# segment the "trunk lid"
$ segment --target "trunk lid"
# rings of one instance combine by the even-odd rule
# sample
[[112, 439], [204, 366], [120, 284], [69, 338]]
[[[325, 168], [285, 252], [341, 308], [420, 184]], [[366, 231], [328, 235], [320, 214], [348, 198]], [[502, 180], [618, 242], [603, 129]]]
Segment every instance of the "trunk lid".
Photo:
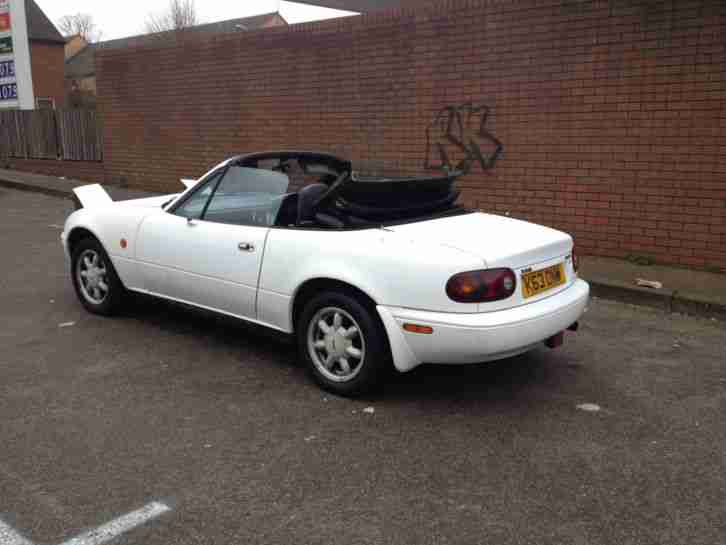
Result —
[[487, 268], [508, 267], [513, 269], [527, 267], [550, 259], [569, 254], [572, 247], [572, 239], [568, 234], [543, 226], [502, 216], [480, 213], [470, 213], [461, 215], [387, 227], [390, 230], [418, 241], [423, 240], [455, 248], [477, 256], [485, 261]]
[[[400, 225], [387, 226], [386, 228], [415, 242], [424, 242], [430, 246], [436, 244], [457, 249], [482, 259], [486, 268], [506, 267], [513, 270], [517, 278], [517, 288], [512, 296], [504, 300], [485, 303], [469, 303], [472, 312], [485, 312], [506, 309], [537, 301], [553, 295], [569, 287], [577, 277], [571, 258], [573, 240], [568, 234], [543, 226], [507, 217], [481, 213], [471, 213]], [[560, 264], [564, 265], [565, 283], [529, 297], [524, 297], [522, 276], [528, 272], [540, 270]]]

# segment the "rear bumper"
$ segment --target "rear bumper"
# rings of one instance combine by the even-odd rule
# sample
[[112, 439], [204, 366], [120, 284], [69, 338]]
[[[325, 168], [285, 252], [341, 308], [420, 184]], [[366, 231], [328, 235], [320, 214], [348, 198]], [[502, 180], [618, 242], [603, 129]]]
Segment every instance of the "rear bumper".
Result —
[[[381, 306], [377, 308], [388, 334], [395, 366], [400, 371], [407, 371], [423, 363], [443, 363], [460, 364], [482, 362], [505, 358], [530, 350], [546, 339], [565, 329], [580, 318], [584, 311], [589, 297], [589, 285], [584, 281], [578, 279], [568, 288], [550, 297], [536, 302], [505, 310], [471, 314], [442, 313]], [[430, 326], [434, 332], [428, 335], [407, 332], [402, 328], [405, 323]]]

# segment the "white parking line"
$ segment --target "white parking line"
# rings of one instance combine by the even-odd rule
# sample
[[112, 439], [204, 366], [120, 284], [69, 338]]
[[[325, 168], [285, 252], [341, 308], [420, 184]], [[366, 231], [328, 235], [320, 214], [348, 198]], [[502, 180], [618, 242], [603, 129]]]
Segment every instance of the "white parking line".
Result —
[[[166, 513], [172, 511], [169, 506], [161, 502], [151, 502], [142, 508], [117, 518], [97, 528], [88, 531], [62, 543], [61, 545], [101, 545], [110, 541], [122, 534]], [[0, 520], [0, 545], [36, 545], [18, 533], [9, 525]]]
[[14, 529], [5, 523], [0, 519], [0, 545], [34, 545], [30, 541], [26, 539], [15, 531]]
[[602, 409], [599, 405], [592, 403], [583, 403], [577, 405], [577, 409], [588, 412], [598, 412]]
[[120, 517], [112, 521], [97, 528], [84, 533], [61, 544], [62, 545], [100, 545], [109, 541], [120, 535], [133, 529], [167, 512], [171, 511], [171, 508], [165, 504], [160, 502], [151, 502], [142, 508]]

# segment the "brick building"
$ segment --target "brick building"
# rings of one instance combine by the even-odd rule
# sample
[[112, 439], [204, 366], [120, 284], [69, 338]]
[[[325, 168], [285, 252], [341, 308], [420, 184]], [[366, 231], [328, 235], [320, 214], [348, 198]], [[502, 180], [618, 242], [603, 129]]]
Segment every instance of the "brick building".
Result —
[[65, 93], [64, 86], [64, 57], [65, 39], [36, 3], [34, 0], [26, 0], [26, 13], [32, 77], [36, 106], [40, 108], [52, 108], [63, 105]]
[[88, 42], [79, 34], [64, 37], [66, 41], [64, 50], [65, 58], [66, 60], [74, 56], [83, 49], [88, 46]]

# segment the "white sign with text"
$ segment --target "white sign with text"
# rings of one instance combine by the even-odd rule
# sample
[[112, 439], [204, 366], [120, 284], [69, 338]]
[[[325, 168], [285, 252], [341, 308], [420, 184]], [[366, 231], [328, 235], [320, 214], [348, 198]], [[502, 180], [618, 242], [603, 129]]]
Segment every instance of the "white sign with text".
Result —
[[34, 100], [27, 22], [26, 5], [25, 0], [0, 0], [0, 109], [34, 109]]

